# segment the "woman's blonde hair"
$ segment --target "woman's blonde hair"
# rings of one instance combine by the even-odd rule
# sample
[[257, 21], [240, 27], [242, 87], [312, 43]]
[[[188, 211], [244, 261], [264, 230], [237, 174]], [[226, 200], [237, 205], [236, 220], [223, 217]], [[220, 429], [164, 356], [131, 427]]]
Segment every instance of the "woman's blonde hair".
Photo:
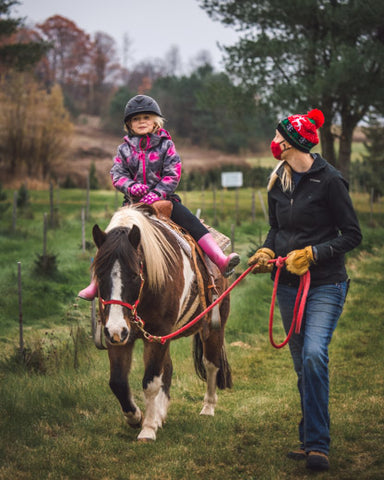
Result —
[[[156, 124], [152, 133], [155, 133], [164, 126], [165, 120], [164, 118], [157, 115], [156, 114], [148, 113], [148, 114], [154, 122]], [[129, 134], [134, 134], [133, 130], [131, 128], [131, 118], [129, 118], [126, 122], [124, 128]]]
[[292, 190], [292, 170], [290, 166], [287, 162], [283, 160], [284, 161], [280, 161], [272, 172], [269, 179], [267, 190], [270, 191], [279, 176], [277, 172], [283, 164], [283, 170], [280, 181], [281, 179], [282, 188], [284, 192]]

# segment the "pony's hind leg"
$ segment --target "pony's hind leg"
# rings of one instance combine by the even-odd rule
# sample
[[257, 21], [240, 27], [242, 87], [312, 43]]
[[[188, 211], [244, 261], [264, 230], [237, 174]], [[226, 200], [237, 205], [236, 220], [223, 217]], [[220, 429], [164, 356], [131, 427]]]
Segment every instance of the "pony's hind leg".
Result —
[[205, 415], [214, 416], [217, 399], [216, 389], [217, 381], [217, 373], [219, 368], [215, 366], [212, 362], [208, 361], [204, 356], [203, 361], [205, 368], [207, 376], [206, 385], [206, 392], [204, 398], [203, 407], [199, 415]]
[[[214, 416], [217, 400], [216, 388], [224, 389], [225, 388], [231, 388], [232, 384], [231, 370], [227, 360], [224, 343], [224, 331], [229, 309], [229, 300], [227, 296], [223, 301], [220, 307], [213, 307], [220, 310], [214, 313], [220, 317], [220, 330], [211, 330], [209, 337], [203, 343], [200, 335], [195, 335], [195, 346], [194, 351], [196, 371], [200, 377], [206, 380], [206, 394], [205, 392], [203, 407], [200, 414]], [[202, 370], [201, 366], [205, 367]]]
[[135, 403], [130, 390], [128, 380], [128, 374], [130, 369], [132, 356], [133, 344], [128, 344], [124, 347], [121, 346], [108, 348], [108, 353], [110, 361], [110, 379], [109, 384], [112, 391], [117, 398], [120, 404], [128, 425], [134, 428], [140, 428], [142, 421], [142, 413], [139, 407]]
[[166, 418], [170, 399], [170, 390], [172, 374], [172, 363], [169, 351], [169, 346], [161, 346], [157, 344], [150, 343], [150, 344], [145, 343], [144, 351], [145, 371], [143, 381], [143, 387], [146, 406], [143, 421], [142, 430], [138, 436], [138, 440], [143, 441], [155, 440], [158, 428], [162, 426]]

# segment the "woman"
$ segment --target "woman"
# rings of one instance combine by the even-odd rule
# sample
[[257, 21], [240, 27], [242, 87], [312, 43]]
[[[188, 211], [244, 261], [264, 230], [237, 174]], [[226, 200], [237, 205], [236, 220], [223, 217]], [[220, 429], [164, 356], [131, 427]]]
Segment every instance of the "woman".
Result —
[[299, 425], [300, 450], [288, 452], [289, 458], [306, 460], [306, 467], [315, 470], [325, 470], [329, 469], [330, 425], [328, 406], [329, 395], [328, 347], [342, 311], [348, 287], [348, 279], [345, 267], [345, 254], [360, 244], [362, 237], [358, 221], [348, 191], [348, 185], [339, 172], [318, 154], [311, 154], [310, 150], [319, 142], [317, 131], [324, 123], [323, 113], [315, 108], [306, 115], [293, 115], [280, 121], [271, 145], [272, 154], [279, 162], [271, 175], [268, 187], [268, 197], [270, 229], [263, 246], [249, 259], [249, 265], [254, 265], [253, 273], [272, 272], [272, 279], [275, 275], [275, 267], [267, 262], [276, 256], [287, 257], [279, 282], [277, 296], [284, 327], [287, 333], [290, 327], [299, 283], [299, 277], [309, 270], [311, 275], [311, 284], [300, 334], [293, 334], [289, 342], [290, 351], [297, 376], [301, 402], [302, 418]]

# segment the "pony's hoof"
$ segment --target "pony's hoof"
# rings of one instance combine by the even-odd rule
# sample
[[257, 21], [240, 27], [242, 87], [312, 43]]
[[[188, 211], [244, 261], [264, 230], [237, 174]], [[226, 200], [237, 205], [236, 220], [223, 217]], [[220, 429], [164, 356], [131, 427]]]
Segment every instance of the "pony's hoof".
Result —
[[155, 441], [156, 439], [156, 433], [154, 429], [148, 427], [144, 427], [136, 439], [141, 442], [146, 442]]
[[126, 419], [127, 423], [131, 428], [135, 428], [136, 429], [141, 428], [143, 419], [143, 414], [138, 408], [135, 413], [129, 412], [123, 412]]
[[205, 404], [207, 405], [204, 405], [200, 413], [200, 415], [213, 416], [214, 416], [215, 413], [214, 406], [210, 404]]

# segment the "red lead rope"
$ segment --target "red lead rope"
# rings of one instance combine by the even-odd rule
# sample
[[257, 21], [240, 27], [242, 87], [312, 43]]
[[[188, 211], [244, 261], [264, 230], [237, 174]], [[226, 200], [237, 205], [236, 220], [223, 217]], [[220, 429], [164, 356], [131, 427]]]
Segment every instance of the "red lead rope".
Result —
[[[284, 347], [288, 342], [292, 334], [295, 326], [295, 333], [300, 333], [302, 319], [306, 303], [308, 292], [310, 285], [310, 276], [309, 269], [300, 279], [300, 283], [294, 309], [293, 317], [290, 329], [286, 338], [281, 344], [276, 344], [273, 339], [273, 324], [274, 310], [276, 295], [280, 273], [286, 259], [286, 257], [279, 257], [276, 259], [271, 260], [267, 263], [275, 263], [277, 268], [271, 302], [269, 322], [269, 336], [272, 346], [278, 349]], [[220, 303], [225, 296], [229, 294], [232, 289], [247, 275], [253, 270], [254, 266], [253, 264], [239, 276], [217, 299], [195, 318], [185, 325], [176, 331], [164, 336], [156, 336], [149, 333], [144, 330], [144, 322], [137, 314], [136, 310], [139, 303], [144, 281], [143, 276], [139, 296], [134, 305], [117, 300], [105, 301], [101, 299], [102, 306], [113, 304], [121, 305], [130, 309], [133, 316], [132, 320], [136, 323], [143, 332], [146, 339], [151, 342], [156, 341], [164, 344], [166, 341], [176, 337], [194, 325], [219, 303]]]
[[228, 289], [223, 292], [218, 298], [196, 317], [188, 323], [176, 331], [169, 334], [161, 337], [157, 337], [150, 335], [146, 338], [150, 341], [156, 340], [163, 344], [168, 340], [177, 336], [194, 325], [219, 303], [220, 303], [225, 296], [229, 294], [232, 289], [253, 269], [253, 265], [245, 271], [230, 285]]
[[[270, 260], [269, 263], [275, 263], [277, 268], [275, 277], [270, 309], [269, 326], [269, 336], [272, 346], [278, 349], [284, 347], [288, 342], [292, 335], [295, 326], [295, 333], [300, 333], [301, 325], [307, 298], [308, 292], [310, 285], [310, 274], [309, 269], [304, 275], [300, 277], [300, 283], [294, 309], [293, 317], [290, 329], [286, 338], [281, 344], [276, 344], [273, 338], [273, 325], [274, 309], [278, 284], [281, 270], [284, 265], [286, 258], [279, 257], [276, 259]], [[176, 331], [164, 336], [158, 337], [147, 333], [146, 338], [150, 341], [158, 341], [163, 344], [168, 340], [176, 337], [194, 325], [221, 301], [243, 278], [251, 272], [254, 266], [251, 266], [246, 270], [210, 305], [196, 317], [184, 326]]]
[[308, 292], [310, 285], [310, 274], [309, 269], [305, 274], [300, 277], [300, 282], [294, 308], [293, 316], [290, 329], [285, 340], [281, 344], [276, 344], [273, 338], [273, 326], [274, 310], [276, 295], [281, 269], [284, 265], [286, 258], [278, 257], [277, 259], [271, 260], [267, 263], [275, 263], [277, 268], [274, 284], [270, 309], [269, 326], [269, 336], [272, 346], [278, 349], [284, 347], [289, 341], [295, 327], [295, 333], [299, 334], [301, 329], [301, 325], [306, 303]]

